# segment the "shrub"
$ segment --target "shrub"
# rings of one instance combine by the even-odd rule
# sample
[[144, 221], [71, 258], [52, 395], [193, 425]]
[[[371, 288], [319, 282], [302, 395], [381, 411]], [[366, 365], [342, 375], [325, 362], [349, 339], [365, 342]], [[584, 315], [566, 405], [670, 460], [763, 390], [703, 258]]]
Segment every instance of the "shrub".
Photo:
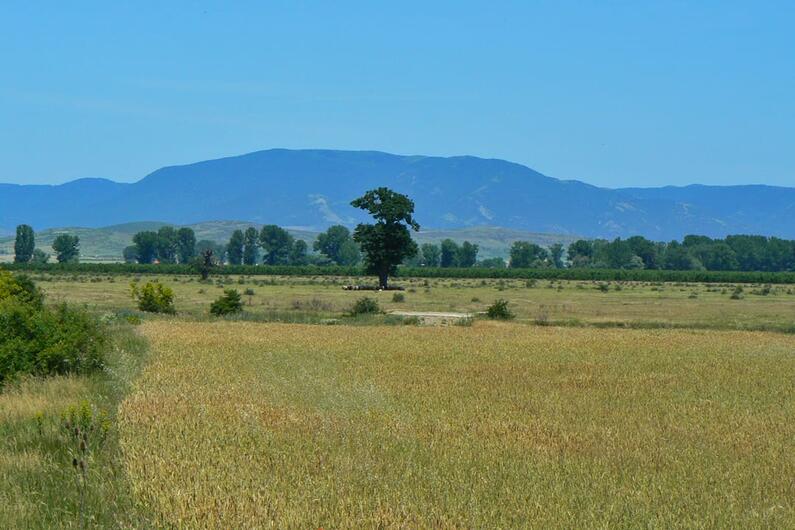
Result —
[[43, 295], [30, 278], [24, 275], [19, 275], [15, 276], [5, 271], [0, 271], [0, 301], [10, 298], [14, 298], [23, 303], [32, 305], [36, 308], [41, 308], [43, 301]]
[[217, 299], [211, 304], [210, 311], [211, 315], [220, 316], [238, 313], [242, 311], [243, 307], [240, 293], [237, 290], [232, 289], [228, 290], [225, 290], [223, 295]]
[[395, 293], [394, 293], [392, 298], [392, 302], [397, 303], [401, 303], [405, 302], [405, 296], [403, 293], [397, 292]]
[[41, 308], [13, 297], [0, 301], [0, 328], [3, 332], [0, 336], [0, 383], [24, 373], [46, 375], [89, 372], [104, 366], [104, 353], [107, 343], [105, 329], [97, 319], [82, 311], [70, 308], [63, 304], [53, 308]]
[[509, 320], [514, 318], [515, 316], [508, 307], [508, 301], [503, 299], [499, 299], [489, 306], [486, 312], [488, 318], [492, 319], [503, 320]]
[[139, 310], [146, 312], [171, 314], [175, 314], [174, 299], [174, 295], [172, 289], [159, 283], [147, 282], [144, 286], [140, 288], [134, 283], [130, 284], [132, 298], [137, 301]]
[[376, 299], [365, 297], [356, 301], [349, 312], [351, 316], [366, 314], [378, 314], [382, 312]]

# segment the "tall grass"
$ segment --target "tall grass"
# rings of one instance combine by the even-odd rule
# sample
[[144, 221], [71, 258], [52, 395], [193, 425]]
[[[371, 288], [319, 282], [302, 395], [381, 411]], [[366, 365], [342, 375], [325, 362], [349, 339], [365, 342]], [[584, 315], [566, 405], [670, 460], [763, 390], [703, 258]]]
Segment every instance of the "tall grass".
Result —
[[113, 344], [105, 371], [87, 376], [61, 376], [46, 378], [29, 378], [7, 385], [0, 393], [0, 523], [1, 528], [141, 528], [149, 525], [144, 514], [138, 511], [126, 478], [115, 424], [116, 408], [144, 361], [146, 341], [127, 327], [115, 327], [112, 334]]
[[145, 323], [143, 329], [156, 353], [121, 410], [122, 441], [134, 490], [154, 516], [156, 525], [193, 528], [320, 527], [639, 528], [783, 528], [795, 525], [795, 422], [795, 359], [790, 336], [747, 332], [549, 328], [480, 321], [469, 327], [421, 328], [280, 325], [245, 323]]

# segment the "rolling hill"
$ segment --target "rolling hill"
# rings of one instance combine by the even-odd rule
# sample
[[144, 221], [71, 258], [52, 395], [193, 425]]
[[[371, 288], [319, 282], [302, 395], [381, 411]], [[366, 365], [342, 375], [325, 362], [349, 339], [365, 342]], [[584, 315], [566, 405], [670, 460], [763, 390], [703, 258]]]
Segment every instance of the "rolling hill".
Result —
[[241, 219], [247, 222], [268, 223], [315, 231], [336, 223], [352, 225], [365, 217], [348, 203], [367, 189], [384, 185], [409, 195], [416, 201], [418, 221], [425, 227], [442, 230], [488, 225], [534, 233], [575, 234], [591, 237], [625, 237], [638, 234], [657, 240], [671, 240], [693, 232], [718, 237], [733, 233], [752, 233], [795, 238], [795, 188], [760, 186], [714, 187], [710, 186], [610, 189], [548, 177], [527, 167], [502, 160], [462, 156], [456, 157], [404, 156], [369, 151], [296, 150], [274, 149], [233, 157], [163, 168], [130, 185], [103, 179], [83, 179], [57, 186], [0, 185], [0, 233], [7, 232], [20, 223], [32, 224], [37, 230], [62, 226], [98, 227], [156, 218], [171, 224], [189, 224], [211, 219]]

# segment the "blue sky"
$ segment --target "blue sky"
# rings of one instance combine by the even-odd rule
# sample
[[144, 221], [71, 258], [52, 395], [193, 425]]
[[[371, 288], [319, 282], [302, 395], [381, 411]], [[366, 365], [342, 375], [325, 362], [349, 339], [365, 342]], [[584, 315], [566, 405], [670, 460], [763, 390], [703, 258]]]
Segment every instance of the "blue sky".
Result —
[[369, 149], [408, 154], [454, 155], [467, 154], [517, 161], [552, 176], [612, 187], [699, 183], [716, 184], [760, 183], [795, 186], [795, 2], [704, 1], [396, 2], [32, 2], [11, 0], [0, 7], [0, 182], [55, 183], [93, 175], [131, 182], [160, 167], [275, 147]]

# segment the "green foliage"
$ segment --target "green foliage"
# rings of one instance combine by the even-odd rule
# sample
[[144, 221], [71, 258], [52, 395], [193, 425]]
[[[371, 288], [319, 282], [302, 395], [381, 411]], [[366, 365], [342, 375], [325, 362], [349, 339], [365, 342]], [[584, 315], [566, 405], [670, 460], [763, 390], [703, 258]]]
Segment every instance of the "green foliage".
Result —
[[53, 308], [44, 308], [40, 291], [26, 278], [13, 277], [4, 271], [0, 276], [0, 361], [0, 384], [21, 374], [47, 375], [86, 372], [102, 367], [107, 339], [105, 331], [97, 319], [84, 312], [70, 308], [63, 304]]
[[178, 238], [176, 230], [170, 226], [162, 226], [157, 233], [158, 238], [157, 243], [157, 250], [158, 258], [161, 263], [176, 263], [177, 259]]
[[231, 289], [229, 290], [225, 290], [223, 295], [217, 299], [211, 304], [210, 311], [211, 315], [220, 316], [238, 313], [243, 310], [243, 305], [240, 293], [236, 290]]
[[361, 252], [358, 244], [352, 239], [350, 239], [342, 243], [339, 253], [339, 261], [338, 265], [349, 267], [358, 265], [361, 262], [362, 258]]
[[441, 262], [441, 250], [439, 246], [431, 243], [424, 243], [420, 249], [422, 257], [422, 265], [428, 267], [439, 267]]
[[134, 245], [136, 249], [136, 254], [138, 262], [142, 264], [152, 264], [157, 257], [158, 253], [159, 240], [157, 232], [149, 231], [143, 231], [134, 235], [133, 238]]
[[248, 227], [244, 233], [243, 262], [246, 265], [257, 265], [259, 251], [258, 248], [258, 239], [259, 235], [255, 227]]
[[138, 309], [145, 312], [171, 314], [175, 314], [174, 299], [174, 294], [172, 289], [159, 283], [152, 282], [148, 282], [141, 288], [134, 282], [130, 284], [131, 296], [137, 303]]
[[43, 304], [43, 294], [35, 285], [29, 277], [24, 275], [13, 275], [4, 271], [0, 271], [0, 301], [13, 298], [36, 309], [40, 309]]
[[508, 301], [503, 299], [499, 299], [486, 309], [486, 314], [489, 319], [504, 320], [509, 320], [515, 318], [515, 316], [508, 307]]
[[[213, 256], [214, 264], [218, 265], [222, 263], [226, 252], [226, 245], [210, 240], [200, 240], [196, 245], [197, 257], [203, 256], [207, 250], [211, 250]], [[194, 258], [195, 263], [196, 258]]]
[[182, 227], [177, 232], [177, 240], [176, 245], [179, 262], [185, 264], [189, 263], [196, 257], [196, 237], [193, 229], [186, 227]]
[[362, 197], [351, 202], [352, 206], [369, 212], [375, 220], [375, 224], [360, 224], [356, 227], [353, 238], [361, 247], [365, 257], [365, 271], [378, 276], [380, 286], [385, 289], [388, 287], [388, 276], [396, 273], [398, 265], [408, 258], [415, 256], [417, 252], [417, 246], [411, 237], [409, 228], [419, 232], [419, 224], [413, 219], [414, 203], [406, 196], [383, 187], [366, 192]]
[[15, 254], [14, 261], [17, 263], [28, 263], [32, 259], [35, 247], [35, 235], [32, 227], [28, 225], [23, 224], [16, 227], [16, 236], [14, 248]]
[[135, 245], [131, 245], [126, 247], [125, 247], [122, 254], [124, 259], [125, 263], [135, 263], [139, 260], [138, 247]]
[[200, 275], [202, 280], [207, 280], [210, 273], [218, 264], [212, 248], [207, 248], [202, 250], [199, 256], [194, 259], [193, 267]]
[[358, 247], [352, 239], [350, 231], [345, 227], [341, 225], [336, 225], [331, 227], [325, 232], [318, 235], [316, 240], [313, 244], [313, 249], [323, 254], [333, 263], [339, 265], [354, 265], [359, 262], [361, 258]]
[[551, 259], [552, 265], [556, 268], [563, 268], [564, 266], [563, 258], [564, 250], [563, 245], [559, 243], [554, 243], [549, 249], [549, 254]]
[[405, 302], [405, 296], [403, 293], [397, 292], [393, 294], [392, 301], [394, 303], [401, 303]]
[[289, 260], [291, 265], [302, 266], [309, 264], [308, 250], [308, 246], [306, 242], [302, 240], [298, 240], [294, 242], [290, 251], [290, 256]]
[[45, 264], [49, 262], [50, 255], [38, 248], [34, 250], [32, 258], [29, 262], [36, 264]]
[[489, 258], [481, 261], [476, 264], [477, 267], [486, 268], [503, 269], [507, 266], [505, 262], [502, 258]]
[[441, 242], [440, 259], [440, 266], [444, 268], [457, 267], [458, 265], [458, 259], [459, 251], [458, 246], [452, 239], [445, 239]]
[[244, 235], [242, 230], [235, 230], [232, 234], [226, 250], [227, 258], [230, 265], [241, 265], [243, 261], [244, 247]]
[[513, 243], [510, 252], [510, 268], [524, 268], [545, 266], [548, 255], [547, 251], [543, 248], [536, 244], [524, 241], [518, 241]]
[[383, 313], [376, 299], [365, 297], [356, 301], [349, 311], [350, 316], [379, 314]]
[[457, 263], [459, 267], [471, 267], [475, 265], [477, 261], [477, 256], [479, 249], [478, 245], [470, 243], [469, 241], [464, 241], [462, 245], [457, 250]]
[[[585, 268], [567, 268], [563, 269], [545, 268], [442, 268], [401, 266], [397, 270], [396, 276], [406, 278], [444, 278], [548, 280], [671, 282], [722, 283], [795, 284], [795, 272], [767, 272], [717, 271], [695, 270], [688, 271]], [[190, 265], [174, 264], [157, 265], [114, 263], [31, 264], [0, 263], [0, 270], [71, 274], [80, 273], [107, 274], [192, 274], [198, 272], [195, 263]], [[285, 265], [269, 266], [240, 266], [215, 267], [212, 273], [222, 275], [278, 276], [366, 276], [371, 274], [361, 267], [321, 266], [316, 265], [296, 266]]]
[[259, 238], [261, 247], [264, 254], [263, 259], [265, 264], [272, 265], [289, 264], [290, 254], [294, 241], [293, 237], [284, 229], [275, 225], [265, 225], [261, 230]]
[[56, 252], [56, 258], [59, 263], [73, 263], [79, 261], [79, 238], [80, 237], [68, 234], [62, 234], [56, 237], [52, 245], [53, 250]]

